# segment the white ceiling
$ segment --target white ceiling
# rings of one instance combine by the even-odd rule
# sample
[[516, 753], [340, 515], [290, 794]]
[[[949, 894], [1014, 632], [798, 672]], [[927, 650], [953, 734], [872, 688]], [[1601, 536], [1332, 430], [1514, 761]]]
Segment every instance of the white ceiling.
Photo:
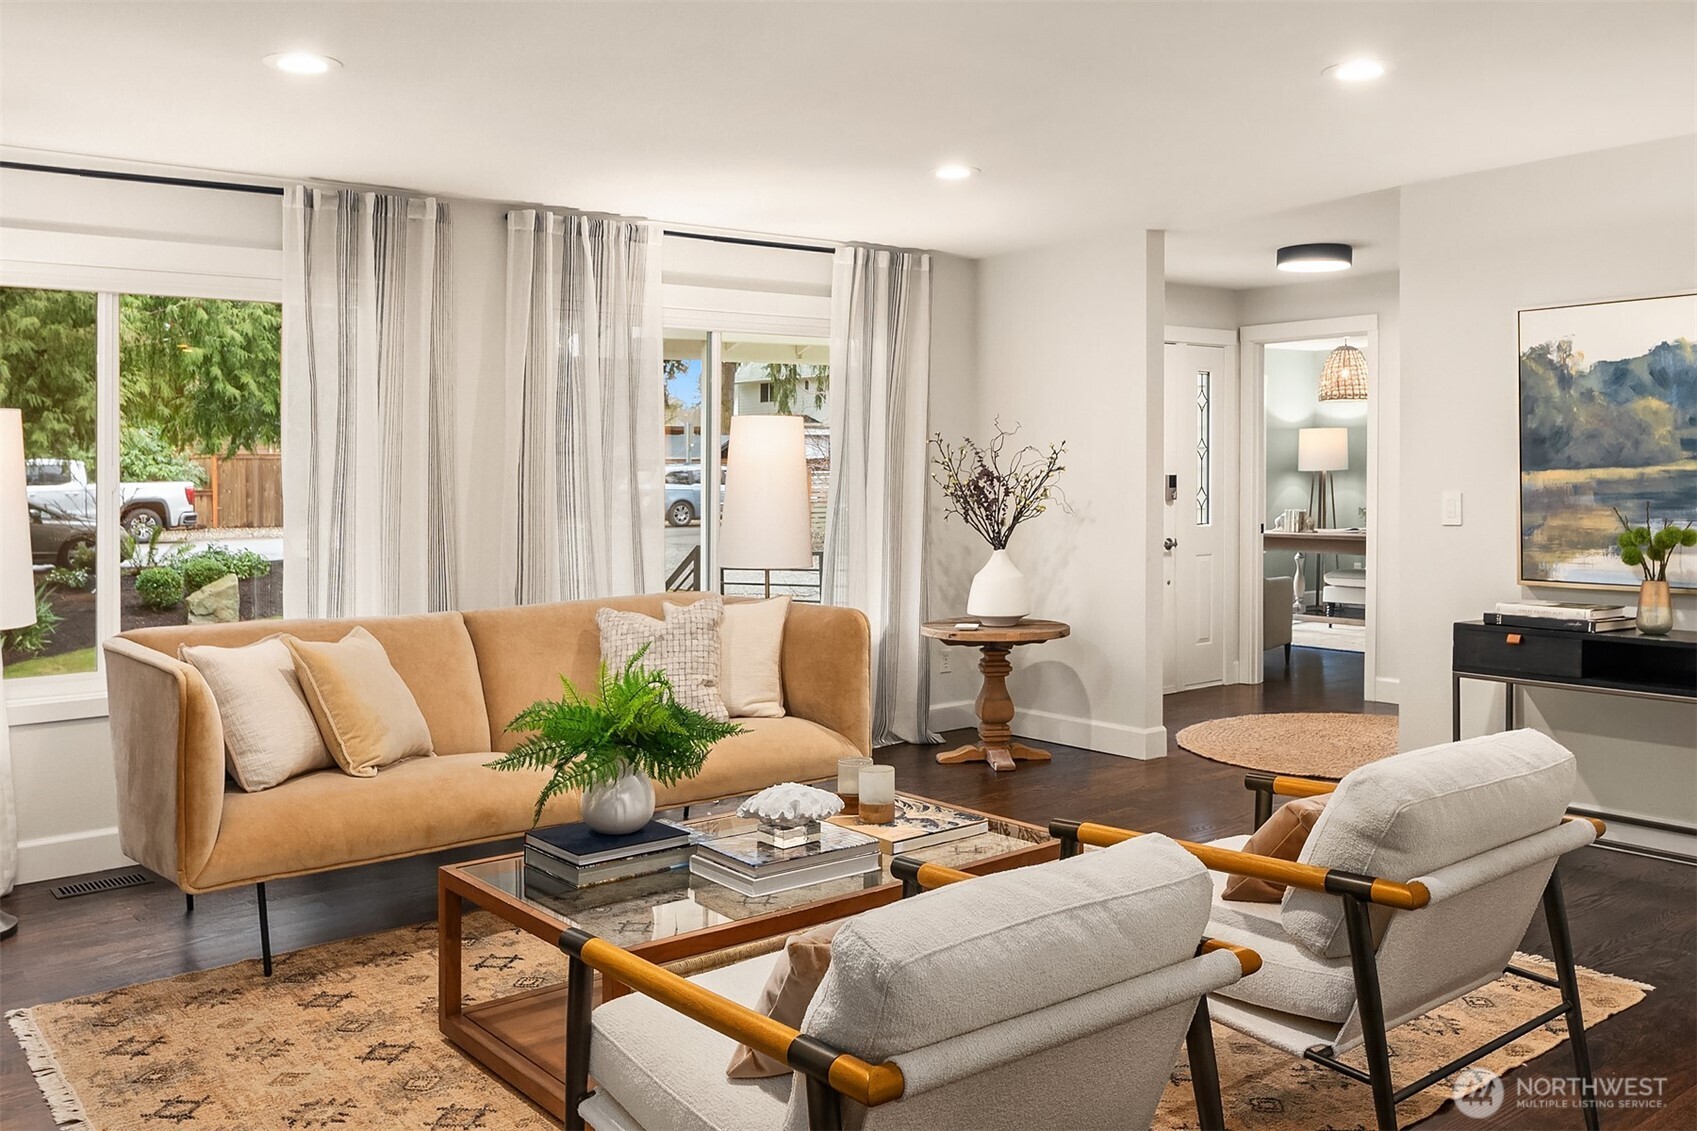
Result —
[[[0, 144], [291, 178], [319, 178], [641, 215], [674, 222], [819, 238], [868, 240], [982, 255], [1078, 236], [1102, 225], [1175, 228], [1175, 270], [1201, 281], [1243, 277], [1215, 238], [1228, 222], [1443, 176], [1697, 131], [1697, 6], [1687, 3], [780, 3], [460, 4], [59, 2], [0, 6]], [[266, 69], [260, 57], [284, 49], [313, 49], [342, 59], [346, 69], [315, 81]], [[1320, 77], [1324, 66], [1357, 54], [1379, 55], [1394, 67], [1385, 80], [1352, 89]], [[942, 184], [929, 171], [947, 159], [981, 167], [981, 178]], [[1285, 229], [1248, 225], [1243, 231], [1275, 247]], [[1302, 238], [1347, 238], [1326, 222]]]
[[1305, 274], [1277, 271], [1275, 255], [1277, 247], [1298, 243], [1343, 242], [1354, 247], [1352, 275], [1390, 271], [1398, 267], [1399, 189], [1390, 189], [1274, 213], [1231, 220], [1204, 230], [1175, 230], [1167, 233], [1167, 276], [1172, 281], [1237, 289], [1340, 278], [1334, 274]]

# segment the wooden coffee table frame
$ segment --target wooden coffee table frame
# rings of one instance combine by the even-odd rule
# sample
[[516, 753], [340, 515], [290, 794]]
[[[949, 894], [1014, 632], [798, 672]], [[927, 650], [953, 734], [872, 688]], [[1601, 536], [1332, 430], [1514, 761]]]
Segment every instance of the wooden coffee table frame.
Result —
[[[440, 1032], [461, 1050], [559, 1120], [565, 1118], [565, 1028], [567, 987], [564, 983], [468, 1005], [463, 1002], [462, 900], [554, 946], [562, 930], [561, 920], [460, 869], [520, 855], [510, 853], [438, 868], [438, 1011]], [[632, 946], [628, 950], [660, 965], [794, 932], [898, 901], [901, 895], [901, 883], [892, 881], [871, 888]], [[980, 813], [995, 821], [1034, 830], [1044, 837], [1028, 846], [973, 861], [964, 870], [982, 875], [1059, 858], [1059, 843], [1038, 826], [993, 814]], [[615, 983], [602, 985], [598, 975], [598, 1002], [622, 995], [628, 988]], [[981, 812], [944, 802], [965, 812]]]

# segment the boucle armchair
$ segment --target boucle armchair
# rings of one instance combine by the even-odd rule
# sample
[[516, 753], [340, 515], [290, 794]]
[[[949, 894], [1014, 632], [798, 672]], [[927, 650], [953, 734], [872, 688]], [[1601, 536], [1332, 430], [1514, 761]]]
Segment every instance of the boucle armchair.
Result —
[[[1565, 815], [1575, 781], [1574, 755], [1544, 735], [1526, 729], [1401, 754], [1367, 764], [1335, 784], [1253, 774], [1246, 784], [1258, 793], [1257, 815], [1264, 820], [1274, 796], [1331, 794], [1296, 863], [1243, 853], [1244, 836], [1186, 847], [1216, 875], [1208, 934], [1256, 950], [1264, 960], [1260, 971], [1214, 993], [1211, 1014], [1224, 1025], [1371, 1086], [1377, 1127], [1396, 1128], [1396, 1104], [1539, 1026], [1565, 1016], [1587, 1126], [1596, 1129], [1595, 1092], [1557, 863], [1563, 855], [1592, 842], [1603, 830], [1600, 822]], [[1393, 1081], [1387, 1032], [1508, 973], [1561, 990], [1559, 1003], [1498, 1038], [1399, 1088]], [[1551, 941], [1555, 977], [1513, 966], [1510, 962], [1541, 903]], [[1056, 821], [1050, 828], [1063, 842], [1063, 858], [1083, 845], [1114, 845], [1140, 834], [1100, 825]], [[1282, 904], [1225, 901], [1220, 895], [1230, 874], [1287, 884]], [[1366, 1073], [1338, 1059], [1358, 1047], [1365, 1053]]]
[[[678, 977], [581, 930], [565, 931], [560, 944], [570, 957], [566, 1083], [569, 1129], [591, 1124], [598, 1131], [798, 1131], [805, 1128], [910, 1129], [1123, 1128], [1149, 1125], [1186, 1036], [1199, 1112], [1205, 1126], [1219, 1127], [1218, 1088], [1204, 998], [1259, 965], [1252, 951], [1202, 941], [1210, 888], [1204, 868], [1171, 841], [1152, 836], [1107, 852], [976, 878], [935, 865], [896, 864], [909, 883], [941, 887], [850, 919], [831, 942], [831, 964], [798, 1031], [751, 1009], [775, 958], [755, 958], [690, 978]], [[793, 1077], [729, 1081], [725, 1068], [738, 1041], [792, 1067]], [[593, 971], [638, 990], [591, 1010]]]

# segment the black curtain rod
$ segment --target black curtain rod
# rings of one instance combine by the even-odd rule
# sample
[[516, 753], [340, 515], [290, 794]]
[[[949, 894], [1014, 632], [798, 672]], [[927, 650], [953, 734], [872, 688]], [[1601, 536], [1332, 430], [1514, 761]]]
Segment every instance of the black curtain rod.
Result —
[[283, 195], [284, 190], [279, 187], [199, 179], [182, 178], [104, 170], [75, 168], [11, 161], [0, 161], [0, 168], [128, 182], [209, 189], [267, 195]]
[[835, 254], [836, 248], [827, 246], [807, 245], [749, 238], [680, 231], [665, 229], [662, 233], [667, 236], [728, 244], [830, 254]]

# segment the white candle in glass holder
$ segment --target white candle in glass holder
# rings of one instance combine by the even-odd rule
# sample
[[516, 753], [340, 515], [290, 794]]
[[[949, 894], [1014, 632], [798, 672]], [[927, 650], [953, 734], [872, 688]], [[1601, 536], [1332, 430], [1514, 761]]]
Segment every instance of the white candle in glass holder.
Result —
[[895, 767], [886, 765], [870, 765], [862, 768], [859, 775], [859, 815], [862, 823], [879, 824], [889, 824], [895, 819]]
[[852, 757], [838, 759], [838, 794], [844, 801], [844, 814], [858, 814], [858, 803], [860, 774], [864, 768], [874, 765], [873, 759], [866, 757]]

